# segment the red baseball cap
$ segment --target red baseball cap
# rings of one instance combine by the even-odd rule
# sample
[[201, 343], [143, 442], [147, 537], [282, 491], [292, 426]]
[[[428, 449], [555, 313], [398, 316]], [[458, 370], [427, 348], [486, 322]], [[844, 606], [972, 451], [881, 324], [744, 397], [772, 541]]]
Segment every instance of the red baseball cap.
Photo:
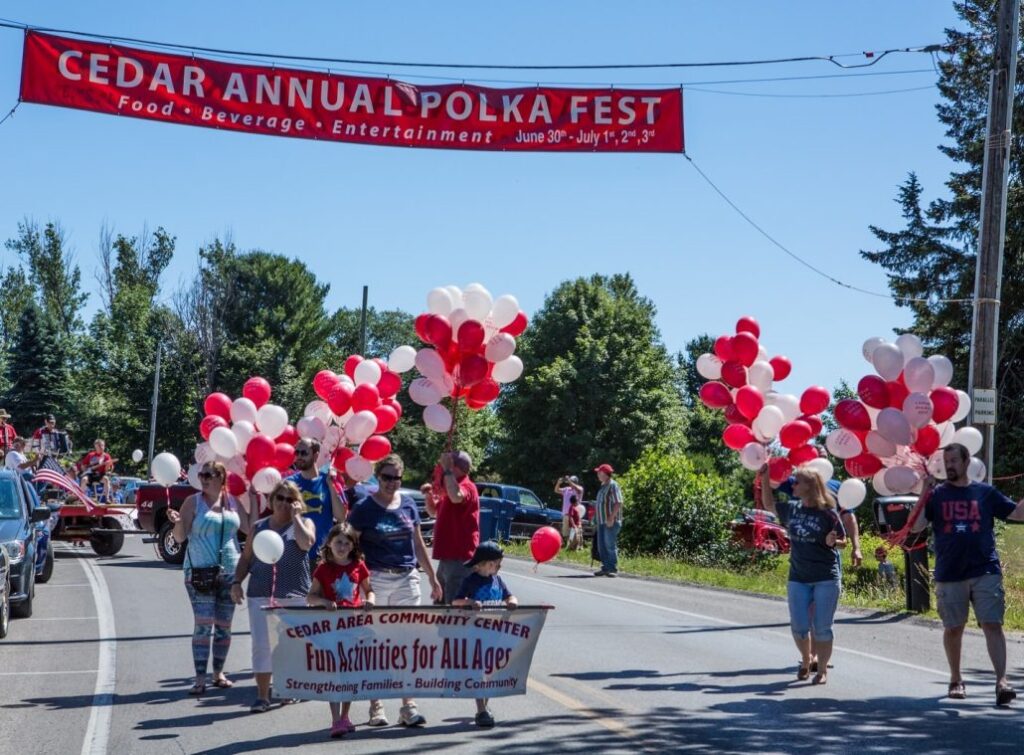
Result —
[[610, 464], [604, 463], [594, 469], [595, 473], [596, 472], [604, 473], [610, 475], [614, 473], [613, 467]]

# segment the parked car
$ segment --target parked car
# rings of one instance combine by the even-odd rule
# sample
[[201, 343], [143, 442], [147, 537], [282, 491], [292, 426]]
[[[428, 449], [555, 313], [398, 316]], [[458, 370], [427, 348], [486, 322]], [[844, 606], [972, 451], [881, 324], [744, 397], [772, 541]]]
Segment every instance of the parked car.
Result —
[[788, 553], [790, 549], [790, 544], [786, 530], [780, 525], [776, 516], [764, 510], [756, 509], [746, 509], [734, 520], [729, 524], [734, 542], [748, 549], [779, 553]]
[[38, 545], [38, 534], [36, 523], [49, 521], [50, 510], [44, 507], [34, 508], [29, 492], [29, 485], [22, 476], [10, 470], [0, 470], [0, 545], [6, 552], [11, 567], [9, 575], [11, 611], [13, 616], [26, 619], [32, 615], [36, 578], [36, 557]]
[[8, 632], [10, 616], [10, 595], [11, 591], [9, 577], [10, 567], [6, 549], [0, 547], [0, 639], [6, 638]]
[[52, 575], [55, 561], [54, 556], [52, 533], [58, 522], [61, 503], [57, 502], [46, 504], [42, 502], [35, 487], [30, 484], [26, 486], [33, 510], [40, 509], [46, 511], [48, 515], [48, 520], [36, 522], [37, 536], [37, 548], [35, 564], [36, 582], [41, 584], [48, 582]]
[[543, 526], [553, 526], [560, 528], [562, 517], [560, 506], [556, 508], [549, 507], [533, 491], [522, 487], [489, 482], [477, 482], [476, 486], [481, 500], [481, 506], [485, 506], [488, 501], [506, 501], [514, 505], [510, 537], [530, 537], [535, 530]]

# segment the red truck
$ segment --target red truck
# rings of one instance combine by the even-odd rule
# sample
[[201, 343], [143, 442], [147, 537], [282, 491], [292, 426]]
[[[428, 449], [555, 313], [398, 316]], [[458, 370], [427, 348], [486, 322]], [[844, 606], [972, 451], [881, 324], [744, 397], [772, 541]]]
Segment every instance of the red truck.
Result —
[[197, 491], [186, 482], [167, 487], [154, 483], [147, 483], [139, 486], [134, 492], [134, 502], [137, 513], [139, 528], [151, 534], [153, 538], [147, 538], [144, 542], [155, 542], [159, 554], [164, 561], [171, 564], [180, 565], [185, 561], [185, 543], [177, 543], [171, 536], [173, 525], [167, 517], [168, 505], [175, 510], [179, 510], [185, 499]]

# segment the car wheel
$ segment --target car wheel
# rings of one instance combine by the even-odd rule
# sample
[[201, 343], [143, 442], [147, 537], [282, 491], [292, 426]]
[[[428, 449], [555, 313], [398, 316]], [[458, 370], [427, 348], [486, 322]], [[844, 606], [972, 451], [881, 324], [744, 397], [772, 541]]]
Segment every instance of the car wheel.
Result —
[[765, 539], [762, 543], [761, 548], [763, 551], [771, 553], [778, 553], [779, 549], [778, 543], [772, 539]]
[[160, 528], [158, 535], [156, 544], [159, 555], [166, 563], [177, 565], [184, 564], [187, 541], [184, 543], [179, 543], [172, 537], [173, 523], [167, 521]]
[[[100, 556], [112, 556], [119, 552], [123, 546], [125, 536], [122, 531], [116, 532], [94, 532], [90, 534], [90, 544], [95, 553]], [[100, 521], [102, 529], [123, 530], [122, 525], [118, 520], [112, 517], [103, 517]]]
[[8, 633], [10, 617], [10, 608], [9, 596], [10, 588], [9, 583], [5, 579], [4, 588], [0, 597], [0, 639], [5, 638]]
[[54, 553], [52, 540], [47, 542], [47, 549], [42, 572], [35, 578], [38, 583], [46, 583], [51, 578], [54, 567]]

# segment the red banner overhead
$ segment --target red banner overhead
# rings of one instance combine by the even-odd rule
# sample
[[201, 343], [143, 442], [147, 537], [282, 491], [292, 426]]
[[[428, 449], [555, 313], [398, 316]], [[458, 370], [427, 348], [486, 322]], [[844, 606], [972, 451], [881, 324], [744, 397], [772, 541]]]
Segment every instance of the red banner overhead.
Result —
[[225, 62], [30, 32], [25, 41], [20, 98], [25, 101], [182, 124], [263, 134], [388, 146], [511, 151], [679, 152], [683, 151], [682, 90], [538, 87], [499, 89], [466, 85], [421, 86], [392, 80]]

